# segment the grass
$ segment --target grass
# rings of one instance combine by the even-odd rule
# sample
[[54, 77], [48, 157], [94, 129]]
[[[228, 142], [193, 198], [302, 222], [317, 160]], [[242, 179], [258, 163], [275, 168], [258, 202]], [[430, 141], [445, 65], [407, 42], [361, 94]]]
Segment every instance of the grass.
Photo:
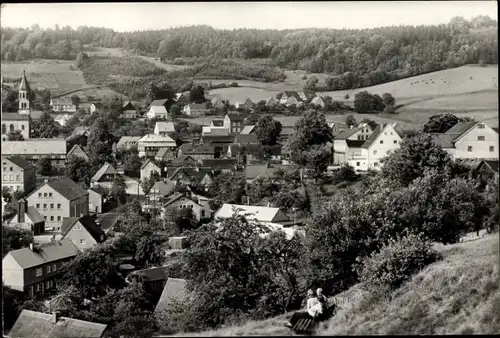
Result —
[[[336, 297], [354, 296], [355, 301], [342, 309], [329, 321], [325, 322], [318, 328], [317, 335], [355, 335], [428, 334], [500, 334], [500, 297], [498, 260], [499, 250], [499, 234], [495, 233], [475, 241], [445, 246], [437, 243], [435, 248], [444, 254], [443, 259], [427, 267], [412, 278], [404, 285], [387, 296], [369, 294], [357, 285]], [[198, 333], [183, 333], [177, 335], [184, 336], [289, 335], [294, 334], [283, 326], [293, 313], [290, 313], [262, 321], [252, 321], [240, 326], [234, 326]]]

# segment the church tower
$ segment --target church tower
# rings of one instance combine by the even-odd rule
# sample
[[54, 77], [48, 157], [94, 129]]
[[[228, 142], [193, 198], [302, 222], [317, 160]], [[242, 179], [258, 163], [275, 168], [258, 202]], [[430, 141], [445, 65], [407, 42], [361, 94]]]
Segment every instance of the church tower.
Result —
[[31, 109], [30, 105], [31, 103], [30, 93], [31, 91], [25, 73], [25, 71], [23, 71], [23, 75], [20, 86], [19, 87], [19, 108], [18, 113], [24, 115], [30, 115]]

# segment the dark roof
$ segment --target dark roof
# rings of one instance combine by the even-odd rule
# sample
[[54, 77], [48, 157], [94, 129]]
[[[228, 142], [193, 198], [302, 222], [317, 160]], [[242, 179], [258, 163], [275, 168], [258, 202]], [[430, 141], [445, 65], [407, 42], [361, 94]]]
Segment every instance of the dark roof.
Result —
[[[154, 194], [158, 196], [167, 196], [174, 192], [175, 190], [175, 183], [168, 179], [164, 181], [156, 181], [147, 195]], [[154, 193], [152, 193], [153, 189], [155, 189]], [[156, 191], [157, 189], [158, 191], [157, 193]]]
[[212, 120], [212, 122], [213, 126], [218, 127], [222, 127], [224, 122], [223, 120], [218, 120], [218, 119], [216, 120]]
[[29, 115], [22, 114], [16, 113], [7, 113], [5, 112], [1, 114], [1, 117], [2, 121], [16, 121], [29, 120]]
[[207, 143], [233, 143], [235, 138], [235, 136], [233, 135], [203, 135], [201, 138], [204, 144]]
[[351, 148], [360, 148], [364, 145], [365, 141], [366, 140], [348, 140], [346, 139], [347, 146]]
[[459, 122], [446, 132], [446, 134], [450, 134], [454, 135], [453, 141], [457, 138], [459, 137], [479, 122], [475, 121], [470, 121], [468, 122]]
[[8, 157], [7, 159], [22, 169], [25, 170], [32, 168], [34, 168], [34, 166], [29, 162], [22, 158], [18, 156], [14, 156], [12, 157]]
[[99, 182], [104, 175], [120, 175], [118, 172], [110, 163], [106, 162], [94, 175], [91, 179], [91, 182]]
[[353, 135], [361, 129], [359, 128], [352, 128], [339, 132], [334, 138], [335, 140], [339, 140], [346, 139]]
[[379, 125], [377, 127], [369, 137], [364, 143], [361, 147], [366, 149], [370, 147], [376, 139], [381, 133], [382, 132], [383, 126]]
[[499, 161], [486, 160], [482, 160], [477, 167], [476, 170], [483, 166], [485, 166], [491, 170], [493, 172], [497, 174], [499, 173]]
[[174, 171], [170, 177], [170, 179], [175, 178], [180, 172], [184, 173], [188, 177], [197, 181], [201, 181], [207, 174], [212, 175], [212, 169], [208, 167], [179, 167]]
[[29, 206], [27, 209], [27, 213], [29, 217], [34, 224], [45, 222], [45, 220], [44, 218], [36, 208], [32, 206]]
[[172, 161], [175, 164], [180, 164], [188, 162], [193, 163], [197, 161], [192, 157], [193, 156], [183, 154], [181, 155], [180, 155]]
[[454, 134], [440, 133], [435, 133], [431, 134], [432, 138], [436, 144], [443, 148], [454, 148], [454, 140], [455, 136]]
[[234, 143], [245, 144], [255, 144], [259, 143], [259, 142], [256, 135], [254, 134], [240, 134], [235, 136]]
[[100, 102], [93, 102], [95, 103], [91, 103], [97, 108], [102, 108], [103, 106], [104, 105]]
[[89, 159], [89, 157], [88, 156], [80, 146], [81, 145], [75, 144], [69, 152], [68, 151], [67, 157], [72, 156], [77, 156], [82, 158], [88, 161]]
[[[76, 223], [80, 223], [91, 236], [99, 243], [102, 241], [100, 236], [104, 235], [104, 231], [97, 225], [92, 217], [88, 215], [78, 218], [67, 218], [63, 219], [63, 222], [61, 226], [61, 233], [64, 238], [70, 230]], [[67, 223], [65, 221], [68, 219]]]
[[207, 105], [203, 103], [199, 104], [194, 104], [195, 103], [187, 105], [191, 108], [196, 109], [207, 109], [206, 106]]
[[243, 121], [243, 116], [240, 115], [236, 113], [228, 113], [227, 115], [230, 120], [233, 121]]
[[149, 163], [151, 163], [159, 169], [160, 169], [158, 165], [157, 166], [156, 162], [149, 159], [147, 160], [141, 165], [141, 169], [145, 168]]
[[496, 132], [497, 132], [498, 135], [499, 131], [499, 128], [497, 127], [493, 127], [495, 128], [491, 128]]
[[[46, 184], [60, 194], [65, 198], [71, 201], [84, 196], [88, 195], [88, 192], [79, 185], [67, 177], [63, 177], [53, 180], [49, 180]], [[37, 188], [30, 196], [36, 193]]]
[[210, 167], [214, 169], [230, 169], [234, 167], [238, 162], [238, 160], [236, 159], [202, 159], [201, 161], [203, 166]]
[[23, 69], [23, 74], [19, 88], [19, 90], [25, 90], [29, 91], [30, 89], [29, 83], [26, 77], [25, 72]]
[[123, 105], [122, 109], [123, 108], [124, 109], [128, 109], [135, 110], [136, 108], [132, 103], [131, 101], [126, 101]]
[[65, 140], [65, 141], [69, 142], [80, 139], [81, 138], [88, 138], [88, 136], [84, 133], [79, 133], [77, 134], [72, 134], [68, 136]]
[[175, 152], [166, 147], [162, 148], [161, 147], [155, 155], [155, 158], [165, 158], [173, 156], [174, 153], [175, 155]]
[[300, 97], [297, 91], [284, 91], [284, 92], [287, 96], [288, 97], [294, 97], [298, 99], [300, 99]]
[[150, 104], [149, 106], [151, 107], [152, 106], [163, 106], [167, 103], [168, 99], [162, 99], [160, 100], [153, 100]]
[[172, 301], [183, 302], [187, 296], [186, 280], [182, 279], [172, 278], [168, 278], [162, 293], [158, 302], [155, 309], [155, 313], [162, 311], [167, 310], [169, 305]]
[[25, 248], [11, 251], [7, 254], [12, 256], [17, 263], [24, 269], [68, 258], [75, 257], [79, 251], [78, 249], [71, 241], [62, 239], [64, 240], [46, 243], [35, 247], [33, 251], [29, 248]]
[[10, 337], [36, 338], [49, 337], [53, 338], [74, 337], [80, 337], [84, 338], [91, 337], [93, 338], [102, 337], [107, 327], [107, 325], [65, 317], [60, 317], [55, 324], [52, 320], [52, 314], [49, 314], [23, 309], [9, 333]]
[[214, 153], [214, 149], [212, 145], [210, 143], [200, 144], [187, 143], [181, 145], [180, 149], [184, 155], [191, 153], [194, 154], [212, 154]]
[[168, 269], [169, 268], [161, 266], [163, 267], [155, 267], [146, 269], [138, 270], [135, 271], [130, 274], [133, 275], [137, 275], [142, 274], [144, 277], [144, 281], [149, 282], [157, 281], [162, 280], [167, 280], [168, 276]]

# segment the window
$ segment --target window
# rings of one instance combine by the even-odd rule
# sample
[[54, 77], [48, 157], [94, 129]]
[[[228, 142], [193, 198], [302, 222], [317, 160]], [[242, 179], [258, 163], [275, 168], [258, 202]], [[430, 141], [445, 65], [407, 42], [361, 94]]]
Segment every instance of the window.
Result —
[[43, 271], [42, 268], [37, 268], [36, 271], [36, 277], [42, 276]]
[[61, 221], [61, 216], [57, 216], [57, 221]]
[[20, 175], [16, 175], [16, 181], [19, 181], [17, 182], [21, 181]]
[[205, 210], [201, 210], [201, 217], [205, 217]]
[[47, 196], [47, 193], [44, 193], [44, 198], [48, 197]]
[[478, 141], [484, 141], [485, 140], [485, 136], [478, 136]]
[[356, 162], [356, 166], [360, 166], [360, 162]]
[[46, 221], [47, 220], [47, 216], [44, 216], [44, 220]]
[[54, 216], [50, 216], [50, 220], [53, 221], [54, 221]]
[[42, 193], [38, 193], [38, 196], [39, 198], [42, 197]]
[[468, 146], [468, 147], [467, 151], [470, 152], [472, 152], [473, 148], [472, 146]]
[[74, 227], [74, 229], [80, 231], [81, 230], [81, 226], [78, 224], [77, 223]]
[[490, 146], [489, 149], [490, 152], [494, 152], [494, 146]]
[[49, 273], [51, 272], [51, 266], [50, 265], [48, 266], [47, 267], [46, 269], [48, 274]]
[[47, 203], [46, 205], [44, 202], [43, 207], [44, 210], [47, 209]]
[[49, 197], [52, 197], [52, 193], [49, 193]]
[[374, 162], [374, 167], [378, 167], [378, 162]]
[[14, 175], [9, 175], [9, 179], [10, 181], [14, 181]]
[[80, 239], [80, 244], [85, 244], [85, 239]]
[[54, 209], [54, 205], [52, 202], [50, 205], [50, 209]]
[[3, 175], [3, 181], [7, 181], [7, 175]]
[[57, 209], [61, 209], [61, 205], [59, 202], [57, 205]]
[[483, 124], [479, 124], [478, 127], [480, 129], [484, 129], [485, 127], [485, 125]]
[[56, 271], [56, 264], [53, 264], [52, 266], [52, 270], [53, 272]]
[[394, 140], [393, 143], [396, 144], [399, 142], [396, 140]]
[[24, 130], [25, 130], [25, 126], [23, 125], [21, 125], [21, 129]]
[[375, 156], [377, 154], [377, 150], [374, 150], [373, 153]]
[[383, 144], [383, 140], [380, 140], [380, 144]]
[[36, 205], [36, 209], [40, 209], [40, 204], [37, 203]]
[[51, 287], [50, 282], [51, 281], [47, 281], [46, 283], [46, 287], [44, 288], [49, 289]]

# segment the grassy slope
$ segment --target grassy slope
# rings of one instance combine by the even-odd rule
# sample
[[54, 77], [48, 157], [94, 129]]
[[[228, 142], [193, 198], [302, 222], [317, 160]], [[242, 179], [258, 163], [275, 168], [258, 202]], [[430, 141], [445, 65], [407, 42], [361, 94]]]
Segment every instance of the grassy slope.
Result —
[[[375, 334], [379, 335], [402, 334], [487, 334], [500, 333], [500, 298], [498, 261], [499, 257], [499, 233], [485, 236], [479, 240], [446, 246], [436, 245], [437, 249], [444, 254], [444, 259], [429, 266], [413, 277], [410, 281], [394, 292], [386, 299], [369, 296], [355, 287], [345, 293], [359, 293], [359, 302], [339, 311], [337, 315], [318, 329], [317, 335], [342, 335]], [[292, 314], [288, 314], [262, 321], [252, 321], [240, 326], [235, 326], [194, 334], [185, 334], [191, 336], [275, 335], [290, 335], [292, 331], [282, 326]]]

